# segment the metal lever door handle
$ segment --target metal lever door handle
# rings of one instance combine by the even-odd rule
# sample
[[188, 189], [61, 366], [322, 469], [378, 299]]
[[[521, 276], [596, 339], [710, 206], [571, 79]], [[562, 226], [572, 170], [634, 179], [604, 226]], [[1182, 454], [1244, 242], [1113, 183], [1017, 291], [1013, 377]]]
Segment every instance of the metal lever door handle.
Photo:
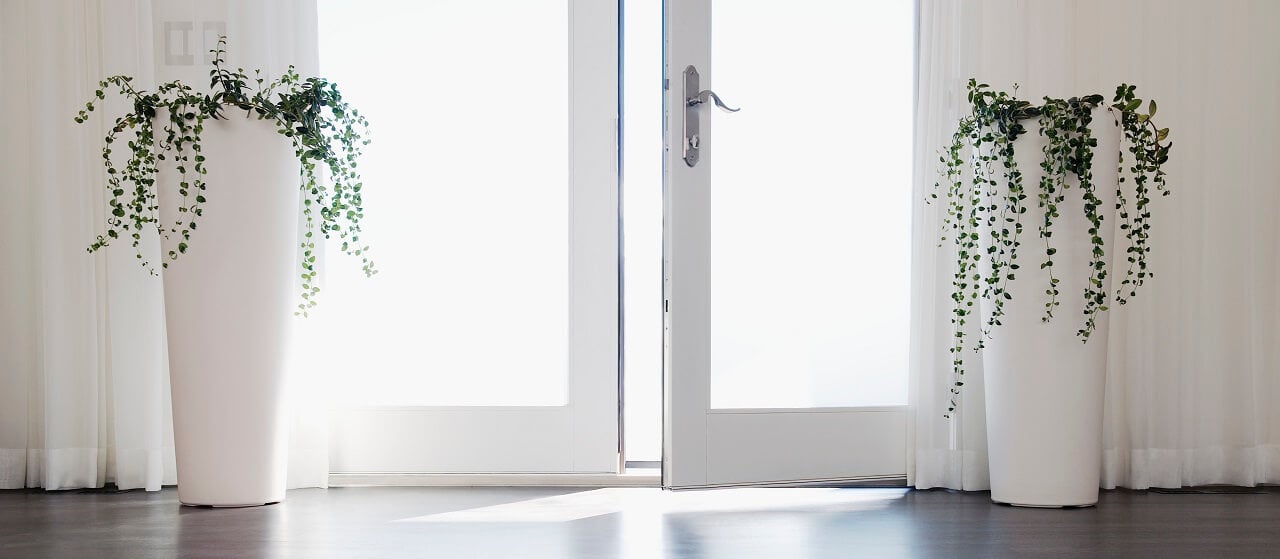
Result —
[[700, 129], [700, 105], [711, 101], [720, 109], [730, 113], [737, 112], [741, 109], [728, 107], [714, 91], [700, 89], [700, 75], [694, 66], [690, 65], [683, 71], [684, 83], [683, 97], [685, 102], [683, 128], [683, 159], [689, 167], [693, 167], [698, 163], [701, 146]]
[[687, 99], [687, 105], [691, 107], [707, 102], [709, 97], [718, 108], [730, 113], [741, 111], [741, 108], [732, 108], [726, 105], [717, 94], [710, 90], [702, 90], [702, 91]]

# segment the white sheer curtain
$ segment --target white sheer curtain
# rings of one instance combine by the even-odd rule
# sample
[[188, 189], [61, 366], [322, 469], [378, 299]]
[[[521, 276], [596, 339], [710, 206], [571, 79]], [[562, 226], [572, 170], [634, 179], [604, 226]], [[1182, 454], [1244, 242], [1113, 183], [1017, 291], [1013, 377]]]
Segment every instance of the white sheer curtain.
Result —
[[[150, 14], [141, 2], [120, 2], [108, 15], [83, 2], [0, 2], [0, 101], [6, 125], [0, 128], [0, 191], [3, 197], [0, 242], [0, 293], [4, 294], [0, 316], [0, 488], [38, 486], [54, 489], [98, 486], [113, 478], [124, 487], [158, 488], [163, 483], [173, 483], [173, 450], [169, 432], [160, 281], [132, 268], [132, 255], [122, 250], [90, 257], [83, 248], [103, 224], [101, 171], [95, 139], [104, 135], [101, 123], [79, 128], [67, 117], [90, 96], [101, 71], [132, 72], [144, 83], [152, 81], [150, 54]], [[116, 39], [104, 42], [102, 30], [112, 27]]]
[[1074, 0], [919, 0], [920, 21], [916, 161], [916, 228], [914, 238], [912, 402], [914, 406], [914, 462], [909, 467], [909, 482], [917, 487], [988, 488], [981, 359], [970, 358], [961, 411], [954, 420], [943, 419], [950, 377], [948, 353], [951, 257], [948, 244], [937, 248], [939, 207], [922, 203], [936, 178], [938, 152], [964, 104], [963, 82], [971, 76], [1005, 90], [1019, 84], [1021, 98], [1096, 92], [1109, 96], [1121, 81], [1137, 85], [1139, 96], [1159, 99], [1161, 124], [1173, 129], [1169, 182], [1174, 195], [1154, 200], [1154, 278], [1129, 305], [1112, 309], [1104, 436], [1103, 486], [1139, 488], [1211, 484], [1280, 483], [1280, 350], [1280, 163], [1280, 110], [1276, 102], [1280, 84], [1280, 3], [1269, 0]]
[[[50, 489], [97, 487], [112, 481], [122, 488], [156, 489], [175, 480], [161, 281], [140, 269], [126, 243], [92, 256], [84, 248], [105, 223], [104, 177], [100, 162], [103, 115], [122, 107], [111, 103], [85, 126], [71, 120], [105, 75], [132, 74], [143, 88], [179, 77], [198, 87], [206, 87], [205, 40], [225, 31], [231, 38], [234, 64], [278, 74], [291, 62], [306, 76], [318, 68], [313, 0], [211, 2], [148, 0], [4, 0], [0, 5], [0, 179], [0, 382], [0, 488], [42, 487]], [[295, 419], [290, 452], [290, 486], [323, 486], [327, 479], [327, 441], [324, 406], [305, 370], [295, 374]], [[166, 44], [165, 24], [177, 22], [177, 30]], [[193, 54], [190, 66], [180, 58], [165, 59], [167, 54]], [[157, 252], [156, 239], [148, 238], [144, 250]], [[188, 37], [179, 32], [191, 23]]]

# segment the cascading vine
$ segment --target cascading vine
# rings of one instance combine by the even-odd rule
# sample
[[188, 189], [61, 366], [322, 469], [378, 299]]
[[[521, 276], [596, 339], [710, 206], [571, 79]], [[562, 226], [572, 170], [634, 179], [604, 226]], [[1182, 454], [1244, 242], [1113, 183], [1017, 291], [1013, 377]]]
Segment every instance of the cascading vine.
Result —
[[[91, 254], [127, 234], [138, 259], [151, 274], [157, 273], [140, 248], [143, 232], [150, 226], [165, 240], [178, 235], [177, 248], [169, 251], [160, 264], [163, 269], [185, 252], [198, 225], [208, 193], [204, 177], [208, 172], [200, 138], [209, 119], [227, 119], [226, 109], [243, 110], [246, 117], [274, 121], [280, 134], [290, 139], [299, 161], [305, 231], [301, 246], [301, 300], [296, 313], [305, 317], [317, 301], [315, 230], [328, 239], [337, 239], [343, 252], [361, 258], [363, 272], [370, 277], [377, 272], [360, 237], [363, 215], [362, 182], [356, 166], [368, 141], [368, 121], [344, 101], [337, 85], [320, 77], [302, 79], [291, 65], [282, 77], [268, 83], [257, 71], [252, 79], [241, 69], [231, 70], [225, 67], [226, 37], [219, 38], [210, 75], [211, 94], [200, 93], [179, 81], [162, 84], [153, 92], [135, 90], [130, 76], [114, 76], [102, 80], [94, 94], [96, 101], [106, 100], [107, 90], [113, 88], [132, 105], [131, 110], [116, 119], [105, 137], [102, 155], [107, 175], [110, 214], [105, 231], [87, 249]], [[156, 178], [161, 161], [170, 161], [178, 175], [178, 219], [172, 223], [160, 223]], [[131, 154], [122, 169], [112, 160], [113, 148], [127, 129], [134, 132], [126, 144]], [[91, 99], [75, 118], [77, 124], [87, 121], [97, 102]], [[156, 136], [156, 117], [164, 117], [160, 135]], [[328, 184], [319, 179], [321, 169], [328, 173]]]
[[1122, 84], [1117, 89], [1112, 107], [1118, 125], [1122, 127], [1128, 143], [1127, 149], [1134, 161], [1127, 170], [1133, 181], [1134, 206], [1130, 208], [1124, 195], [1125, 171], [1125, 149], [1120, 150], [1117, 209], [1118, 217], [1122, 222], [1120, 226], [1132, 243], [1126, 248], [1128, 265], [1125, 276], [1115, 296], [1117, 302], [1123, 304], [1136, 295], [1136, 291], [1152, 274], [1147, 265], [1147, 257], [1150, 252], [1149, 239], [1150, 227], [1150, 184], [1154, 184], [1157, 192], [1164, 196], [1169, 194], [1163, 164], [1167, 163], [1170, 144], [1165, 141], [1169, 133], [1169, 128], [1158, 128], [1152, 120], [1157, 110], [1156, 101], [1150, 100], [1146, 114], [1135, 111], [1143, 102], [1134, 95], [1134, 86]]
[[[1169, 158], [1168, 128], [1157, 128], [1151, 119], [1157, 107], [1153, 100], [1144, 114], [1132, 85], [1120, 84], [1109, 110], [1123, 130], [1116, 208], [1125, 240], [1128, 268], [1119, 289], [1112, 295], [1104, 289], [1108, 271], [1101, 204], [1091, 170], [1097, 141], [1091, 130], [1094, 110], [1103, 105], [1104, 97], [1096, 94], [1066, 99], [1045, 97], [1041, 106], [1017, 98], [1015, 93], [995, 91], [971, 78], [968, 85], [969, 114], [961, 118], [940, 158], [940, 177], [930, 198], [937, 201], [943, 192], [947, 200], [939, 246], [950, 237], [957, 255], [951, 293], [954, 336], [950, 349], [954, 379], [946, 417], [954, 413], [964, 382], [964, 356], [967, 349], [980, 350], [1005, 315], [1004, 305], [1013, 298], [1007, 287], [1016, 277], [1029, 195], [1015, 160], [1015, 141], [1027, 131], [1022, 121], [1035, 119], [1046, 142], [1042, 149], [1041, 176], [1035, 198], [1044, 219], [1035, 225], [1044, 250], [1040, 267], [1048, 272], [1042, 321], [1049, 322], [1060, 305], [1059, 277], [1054, 260], [1053, 226], [1070, 187], [1071, 175], [1084, 201], [1084, 217], [1088, 222], [1091, 248], [1082, 327], [1076, 333], [1085, 344], [1096, 327], [1098, 314], [1108, 310], [1110, 300], [1124, 305], [1151, 274], [1148, 267], [1150, 223], [1150, 184], [1166, 196], [1168, 192], [1163, 165]], [[980, 299], [990, 300], [990, 312], [976, 333], [976, 342], [969, 341], [971, 318], [978, 312]], [[1133, 163], [1127, 169], [1133, 192], [1126, 193], [1125, 150]], [[987, 249], [979, 248], [983, 233], [990, 235]]]

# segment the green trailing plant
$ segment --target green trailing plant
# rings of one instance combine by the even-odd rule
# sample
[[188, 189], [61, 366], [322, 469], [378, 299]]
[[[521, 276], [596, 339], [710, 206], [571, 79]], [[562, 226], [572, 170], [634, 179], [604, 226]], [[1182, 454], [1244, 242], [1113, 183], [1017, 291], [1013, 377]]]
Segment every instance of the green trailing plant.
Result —
[[[231, 118], [242, 110], [244, 117], [275, 122], [279, 133], [291, 141], [299, 164], [305, 228], [300, 248], [301, 291], [297, 314], [305, 316], [314, 305], [319, 291], [315, 266], [317, 259], [316, 234], [339, 243], [341, 250], [360, 259], [366, 276], [377, 272], [361, 239], [363, 181], [356, 167], [368, 140], [368, 121], [345, 102], [336, 84], [320, 77], [301, 78], [292, 65], [277, 79], [269, 82], [257, 70], [252, 78], [241, 68], [233, 70], [226, 67], [226, 37], [219, 37], [210, 74], [210, 92], [200, 92], [178, 80], [160, 85], [153, 91], [135, 89], [132, 76], [117, 75], [104, 79], [74, 121], [83, 123], [112, 89], [131, 107], [110, 125], [101, 154], [107, 177], [110, 213], [105, 231], [86, 249], [92, 254], [119, 239], [128, 237], [142, 266], [155, 275], [155, 264], [147, 259], [139, 246], [146, 229], [155, 229], [164, 240], [176, 237], [177, 245], [161, 257], [160, 268], [166, 268], [186, 251], [197, 230], [207, 197], [218, 194], [205, 183], [208, 162], [202, 151], [202, 136], [207, 121]], [[161, 222], [157, 197], [157, 171], [166, 163], [176, 171], [179, 197], [176, 220]], [[112, 155], [121, 142], [127, 147], [128, 157], [122, 167]]]
[[[1120, 84], [1110, 105], [1104, 105], [1104, 96], [1096, 94], [1061, 99], [1046, 97], [1037, 105], [1017, 98], [1015, 93], [995, 91], [971, 78], [968, 84], [969, 113], [961, 118], [940, 157], [941, 169], [931, 200], [947, 199], [940, 242], [953, 241], [957, 263], [952, 279], [952, 322], [954, 330], [950, 351], [954, 378], [946, 416], [951, 417], [964, 383], [964, 358], [968, 349], [981, 350], [1005, 314], [1004, 306], [1014, 298], [1007, 288], [1019, 270], [1018, 256], [1029, 224], [1022, 222], [1030, 203], [1036, 203], [1043, 218], [1034, 224], [1041, 246], [1040, 268], [1047, 271], [1049, 279], [1044, 292], [1044, 322], [1052, 320], [1063, 296], [1058, 287], [1061, 272], [1055, 266], [1054, 226], [1070, 188], [1075, 187], [1082, 198], [1091, 246], [1087, 286], [1082, 294], [1084, 311], [1078, 336], [1085, 344], [1096, 327], [1098, 315], [1109, 310], [1109, 303], [1126, 304], [1152, 275], [1148, 265], [1151, 191], [1168, 194], [1164, 167], [1169, 154], [1168, 129], [1155, 126], [1156, 102], [1150, 101], [1143, 112], [1143, 100], [1135, 97], [1133, 85]], [[1104, 290], [1109, 271], [1099, 188], [1092, 175], [1093, 153], [1098, 143], [1091, 130], [1095, 109], [1107, 109], [1123, 131], [1115, 210], [1124, 238], [1128, 267], [1115, 293]], [[1031, 197], [1015, 160], [1015, 141], [1027, 131], [1024, 122], [1035, 120], [1045, 141], [1040, 166], [1042, 173]], [[986, 320], [980, 319], [980, 299], [991, 301]], [[972, 325], [978, 326], [976, 340], [967, 339]], [[985, 248], [981, 242], [983, 232], [989, 236]]]

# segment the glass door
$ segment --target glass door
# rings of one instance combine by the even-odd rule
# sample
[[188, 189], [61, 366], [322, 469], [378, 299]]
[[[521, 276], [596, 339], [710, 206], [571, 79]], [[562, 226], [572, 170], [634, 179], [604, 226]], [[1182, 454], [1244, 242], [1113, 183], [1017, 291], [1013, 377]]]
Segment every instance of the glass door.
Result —
[[799, 0], [783, 3], [698, 0], [666, 0], [665, 296], [666, 300], [664, 451], [664, 486], [675, 488], [763, 483], [900, 477], [905, 475], [914, 35], [913, 2], [842, 2]]
[[321, 66], [370, 121], [373, 141], [364, 161], [366, 239], [381, 273], [366, 280], [353, 265], [330, 265], [316, 318], [332, 336], [321, 349], [335, 397], [329, 448], [333, 473], [616, 473], [618, 469], [618, 341], [617, 3], [580, 0], [437, 0], [429, 2], [319, 1]]

